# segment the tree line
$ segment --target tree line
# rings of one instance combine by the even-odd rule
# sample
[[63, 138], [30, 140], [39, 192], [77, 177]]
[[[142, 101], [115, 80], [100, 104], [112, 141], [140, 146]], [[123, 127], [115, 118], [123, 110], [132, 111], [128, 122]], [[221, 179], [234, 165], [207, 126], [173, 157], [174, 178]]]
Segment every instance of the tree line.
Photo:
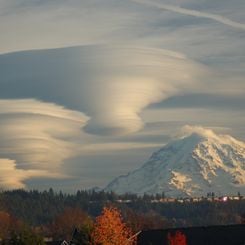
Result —
[[129, 227], [128, 235], [136, 234], [139, 230], [156, 229], [161, 229], [181, 227], [197, 226], [237, 224], [244, 222], [245, 204], [245, 200], [232, 200], [225, 202], [210, 202], [206, 201], [182, 203], [176, 202], [164, 203], [151, 201], [164, 197], [164, 194], [155, 196], [144, 195], [140, 197], [132, 194], [118, 195], [112, 192], [108, 193], [104, 192], [89, 191], [81, 190], [74, 194], [68, 194], [60, 192], [56, 192], [51, 189], [47, 191], [40, 191], [34, 190], [28, 191], [22, 190], [2, 191], [0, 194], [0, 238], [7, 237], [13, 239], [29, 239], [26, 244], [31, 245], [31, 241], [35, 240], [35, 245], [42, 244], [42, 237], [51, 237], [57, 240], [69, 240], [75, 226], [80, 232], [81, 239], [90, 239], [93, 230], [97, 221], [97, 218], [105, 212], [104, 208], [112, 207], [118, 210], [126, 227]]

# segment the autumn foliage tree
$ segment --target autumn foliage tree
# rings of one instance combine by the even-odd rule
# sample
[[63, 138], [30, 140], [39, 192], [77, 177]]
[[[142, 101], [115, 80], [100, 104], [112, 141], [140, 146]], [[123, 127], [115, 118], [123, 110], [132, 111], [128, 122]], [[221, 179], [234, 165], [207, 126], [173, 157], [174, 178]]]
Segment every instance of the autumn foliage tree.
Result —
[[42, 237], [38, 234], [29, 226], [14, 217], [10, 214], [4, 211], [0, 211], [0, 244], [27, 245], [44, 245], [44, 242]]
[[168, 245], [187, 245], [186, 237], [182, 232], [178, 231], [176, 233], [172, 235], [169, 232], [168, 235]]
[[125, 223], [123, 222], [121, 214], [117, 208], [113, 207], [105, 207], [103, 210], [101, 215], [96, 218], [96, 220], [92, 234], [92, 244], [95, 245], [131, 245], [135, 244], [135, 240], [133, 239], [129, 239], [132, 237], [132, 233], [131, 229], [127, 227]]
[[3, 239], [4, 239], [10, 236], [11, 231], [12, 233], [13, 227], [17, 227], [17, 220], [13, 218], [10, 214], [4, 211], [0, 211], [0, 238]]
[[58, 239], [64, 239], [69, 241], [75, 228], [82, 231], [86, 231], [90, 232], [92, 228], [93, 223], [91, 218], [89, 217], [87, 213], [78, 208], [66, 208], [62, 213], [57, 216], [53, 222], [50, 227], [51, 234], [50, 234], [53, 238]]

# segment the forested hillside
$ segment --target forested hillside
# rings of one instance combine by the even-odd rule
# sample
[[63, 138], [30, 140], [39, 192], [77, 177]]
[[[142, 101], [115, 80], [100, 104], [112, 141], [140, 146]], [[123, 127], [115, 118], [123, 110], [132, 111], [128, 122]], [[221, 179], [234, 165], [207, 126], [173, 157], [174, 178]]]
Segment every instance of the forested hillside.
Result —
[[85, 212], [93, 218], [97, 216], [101, 213], [103, 207], [111, 203], [118, 207], [127, 221], [140, 219], [142, 223], [150, 223], [151, 228], [155, 227], [160, 228], [191, 226], [214, 225], [236, 224], [241, 222], [242, 217], [245, 212], [245, 200], [229, 200], [225, 202], [219, 201], [208, 201], [204, 199], [198, 202], [178, 202], [177, 200], [173, 202], [163, 202], [159, 201], [163, 197], [159, 195], [155, 196], [145, 195], [141, 197], [134, 195], [127, 194], [119, 196], [114, 193], [110, 193], [90, 191], [79, 191], [75, 194], [65, 194], [61, 192], [56, 193], [51, 189], [47, 191], [40, 192], [36, 190], [30, 191], [21, 190], [5, 191], [0, 194], [0, 209], [7, 212], [15, 217], [24, 221], [33, 226], [46, 225], [52, 223], [54, 219], [68, 208], [77, 208]]

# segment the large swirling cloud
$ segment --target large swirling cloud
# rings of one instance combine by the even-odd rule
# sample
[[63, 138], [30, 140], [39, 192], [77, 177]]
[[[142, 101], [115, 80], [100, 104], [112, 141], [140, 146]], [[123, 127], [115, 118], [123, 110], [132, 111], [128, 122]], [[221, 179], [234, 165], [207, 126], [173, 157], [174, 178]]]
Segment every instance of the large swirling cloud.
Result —
[[141, 111], [150, 104], [160, 101], [180, 92], [191, 89], [202, 79], [206, 71], [204, 67], [194, 62], [181, 54], [167, 50], [144, 48], [140, 48], [117, 46], [84, 46], [78, 47], [50, 50], [21, 52], [17, 53], [2, 55], [0, 57], [0, 70], [2, 78], [0, 82], [1, 89], [0, 93], [0, 97], [17, 98], [35, 98], [65, 106], [74, 110], [83, 112], [90, 118], [84, 129], [87, 133], [111, 135], [131, 133], [140, 130], [144, 124], [140, 116]]

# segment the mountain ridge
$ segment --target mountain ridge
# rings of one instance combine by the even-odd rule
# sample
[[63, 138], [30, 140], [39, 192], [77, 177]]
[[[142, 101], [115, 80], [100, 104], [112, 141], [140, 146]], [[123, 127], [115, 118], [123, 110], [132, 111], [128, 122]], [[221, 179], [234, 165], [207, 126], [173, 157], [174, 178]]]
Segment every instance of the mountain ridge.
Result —
[[105, 189], [107, 191], [113, 191], [120, 194], [125, 193], [135, 193], [142, 196], [144, 193], [153, 194], [165, 192], [167, 196], [177, 197], [182, 196], [203, 196], [210, 192], [214, 192], [220, 195], [233, 195], [238, 192], [244, 192], [245, 188], [245, 143], [237, 140], [229, 135], [218, 135], [209, 129], [205, 129], [200, 127], [189, 127], [186, 134], [174, 140], [152, 154], [149, 160], [144, 163], [143, 166], [131, 172], [126, 175], [120, 176], [108, 184]]

